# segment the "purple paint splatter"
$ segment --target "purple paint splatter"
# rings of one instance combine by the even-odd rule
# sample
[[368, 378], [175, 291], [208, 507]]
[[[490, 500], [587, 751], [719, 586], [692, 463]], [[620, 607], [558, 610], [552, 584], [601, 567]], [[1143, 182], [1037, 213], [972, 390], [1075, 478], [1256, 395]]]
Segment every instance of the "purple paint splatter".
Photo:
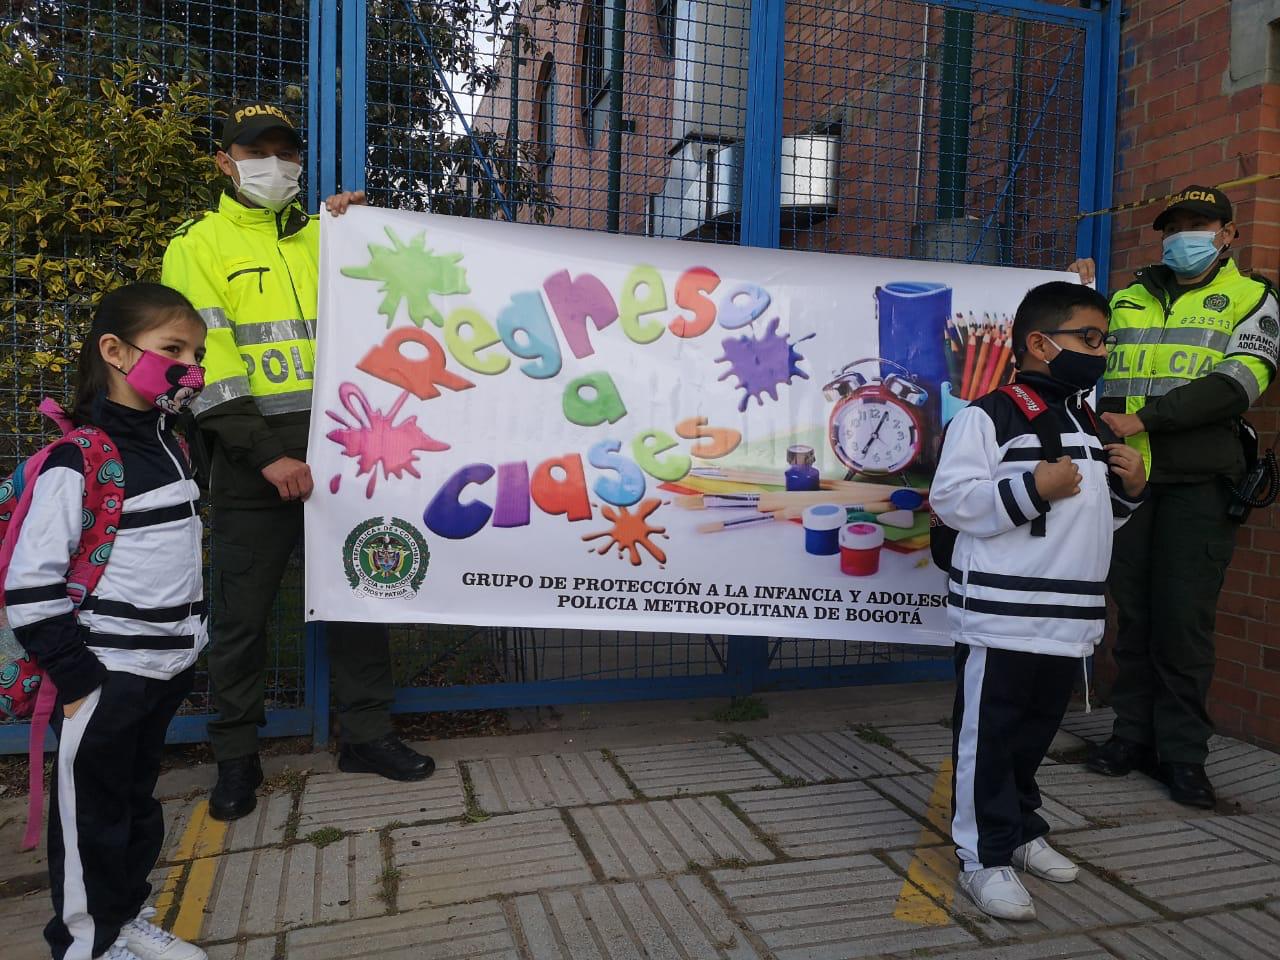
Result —
[[796, 344], [815, 336], [811, 334], [793, 344], [787, 335], [778, 335], [779, 318], [773, 318], [762, 338], [757, 339], [748, 334], [735, 338], [727, 338], [721, 342], [725, 354], [714, 362], [727, 362], [731, 367], [717, 379], [724, 380], [731, 376], [738, 377], [737, 387], [745, 392], [739, 403], [739, 411], [744, 412], [752, 396], [763, 407], [765, 393], [777, 401], [777, 387], [791, 382], [794, 377], [809, 379], [808, 375], [798, 367], [804, 357], [796, 350]]

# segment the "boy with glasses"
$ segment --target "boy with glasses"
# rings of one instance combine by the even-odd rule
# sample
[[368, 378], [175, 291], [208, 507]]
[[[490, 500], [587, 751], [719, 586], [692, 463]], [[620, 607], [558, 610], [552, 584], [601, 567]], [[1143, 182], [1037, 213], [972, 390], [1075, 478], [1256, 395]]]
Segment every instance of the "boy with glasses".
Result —
[[1087, 287], [1059, 281], [1040, 285], [1029, 292], [1015, 314], [1012, 341], [1019, 372], [1014, 383], [971, 403], [950, 422], [929, 499], [939, 519], [957, 533], [949, 573], [949, 619], [956, 650], [957, 685], [953, 715], [953, 837], [962, 866], [960, 887], [987, 915], [1010, 920], [1032, 920], [1036, 911], [1014, 868], [1053, 882], [1073, 882], [1078, 868], [1044, 841], [1050, 828], [1037, 811], [1042, 804], [1035, 775], [1060, 725], [1076, 680], [1103, 633], [1106, 618], [1105, 587], [1113, 534], [1146, 496], [1141, 455], [1122, 443], [1105, 443], [1086, 400], [1104, 371], [1114, 336], [1108, 331], [1109, 307], [1104, 297]]

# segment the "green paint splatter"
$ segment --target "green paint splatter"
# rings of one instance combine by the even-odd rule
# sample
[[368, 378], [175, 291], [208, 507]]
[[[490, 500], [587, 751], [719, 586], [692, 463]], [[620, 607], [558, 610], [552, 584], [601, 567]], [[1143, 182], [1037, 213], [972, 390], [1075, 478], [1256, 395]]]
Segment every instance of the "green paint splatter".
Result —
[[429, 298], [434, 294], [470, 293], [465, 270], [456, 264], [463, 258], [461, 253], [434, 256], [432, 250], [425, 248], [425, 234], [419, 234], [406, 244], [388, 227], [386, 232], [393, 246], [369, 244], [370, 261], [367, 265], [342, 267], [341, 274], [354, 279], [381, 281], [380, 291], [386, 295], [377, 311], [387, 318], [387, 327], [391, 327], [401, 303], [405, 303], [410, 320], [421, 329], [428, 318], [438, 327], [443, 326], [443, 317]]

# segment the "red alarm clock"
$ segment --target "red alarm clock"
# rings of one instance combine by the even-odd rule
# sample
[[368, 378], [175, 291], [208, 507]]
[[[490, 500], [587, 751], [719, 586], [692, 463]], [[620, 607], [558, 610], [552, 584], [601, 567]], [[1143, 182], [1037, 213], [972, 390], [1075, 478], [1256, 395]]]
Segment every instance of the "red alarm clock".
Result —
[[[879, 358], [865, 358], [846, 365], [834, 379], [824, 387], [824, 397], [837, 403], [830, 414], [828, 437], [834, 453], [843, 464], [856, 473], [885, 475], [905, 471], [918, 461], [924, 451], [924, 435], [922, 410], [929, 394], [913, 380], [909, 371], [897, 363]], [[865, 376], [854, 369], [865, 364], [875, 364], [875, 373]], [[897, 368], [902, 374], [881, 375], [881, 365]]]

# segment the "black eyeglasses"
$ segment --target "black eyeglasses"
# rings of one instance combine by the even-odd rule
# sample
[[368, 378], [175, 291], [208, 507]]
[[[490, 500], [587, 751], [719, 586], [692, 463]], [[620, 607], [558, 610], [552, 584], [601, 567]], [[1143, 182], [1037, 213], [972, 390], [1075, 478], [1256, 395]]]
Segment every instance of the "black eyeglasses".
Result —
[[1113, 333], [1104, 333], [1101, 329], [1094, 327], [1085, 327], [1073, 329], [1059, 329], [1038, 331], [1043, 335], [1072, 335], [1081, 338], [1088, 347], [1092, 349], [1105, 345], [1107, 349], [1112, 349], [1118, 344], [1118, 336]]

